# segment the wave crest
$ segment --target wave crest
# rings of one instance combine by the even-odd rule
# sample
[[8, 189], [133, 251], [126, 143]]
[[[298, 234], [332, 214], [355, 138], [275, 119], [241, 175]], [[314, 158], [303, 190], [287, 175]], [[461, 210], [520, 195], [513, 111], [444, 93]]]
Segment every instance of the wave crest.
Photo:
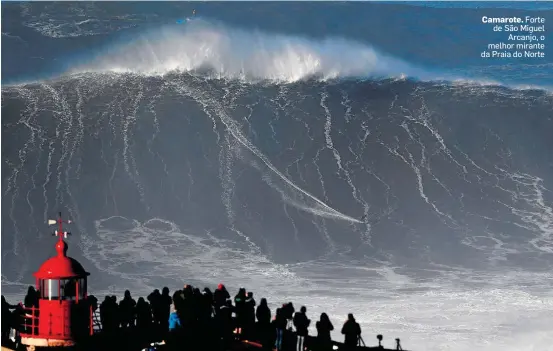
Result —
[[149, 33], [134, 41], [120, 45], [109, 51], [99, 55], [90, 62], [77, 68], [73, 73], [98, 72], [131, 73], [149, 75], [162, 75], [172, 72], [190, 72], [199, 71], [218, 78], [253, 80], [254, 81], [265, 80], [281, 82], [293, 82], [308, 78], [328, 79], [354, 77], [379, 78], [403, 78], [407, 76], [420, 76], [422, 71], [398, 59], [380, 53], [371, 46], [339, 38], [330, 38], [318, 41], [305, 38], [239, 30], [197, 19], [184, 25], [167, 27]]

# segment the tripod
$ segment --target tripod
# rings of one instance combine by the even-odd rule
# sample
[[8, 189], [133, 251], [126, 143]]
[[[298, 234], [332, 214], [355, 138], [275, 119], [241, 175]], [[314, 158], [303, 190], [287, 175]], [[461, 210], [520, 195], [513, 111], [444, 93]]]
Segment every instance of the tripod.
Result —
[[396, 340], [396, 350], [403, 350], [400, 343], [400, 339], [398, 338], [394, 339]]

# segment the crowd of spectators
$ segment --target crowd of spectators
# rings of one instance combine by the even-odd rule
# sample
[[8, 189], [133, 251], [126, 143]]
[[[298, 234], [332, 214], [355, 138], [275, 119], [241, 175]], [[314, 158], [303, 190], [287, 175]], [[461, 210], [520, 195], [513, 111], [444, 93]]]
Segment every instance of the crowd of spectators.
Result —
[[[264, 350], [288, 351], [294, 349], [298, 351], [313, 350], [328, 351], [333, 350], [333, 342], [330, 336], [335, 327], [326, 313], [321, 314], [319, 320], [315, 322], [316, 335], [310, 336], [309, 331], [311, 320], [304, 305], [297, 312], [292, 302], [287, 302], [272, 312], [265, 298], [261, 298], [258, 305], [253, 293], [242, 287], [232, 299], [224, 284], [219, 284], [213, 292], [207, 287], [201, 290], [188, 284], [171, 294], [166, 286], [160, 292], [157, 288], [145, 298], [139, 297], [137, 301], [132, 297], [129, 290], [125, 291], [123, 299], [118, 302], [116, 296], [107, 296], [99, 305], [97, 299], [91, 295], [87, 297], [95, 316], [99, 316], [96, 323], [99, 334], [114, 335], [123, 331], [131, 331], [146, 342], [163, 340], [167, 350], [183, 350], [182, 345], [198, 345], [203, 350], [232, 350], [237, 341], [247, 340]], [[340, 332], [345, 336], [341, 350], [354, 350], [362, 340], [360, 326], [350, 312]], [[38, 307], [38, 293], [30, 287], [24, 303], [25, 307]], [[17, 305], [10, 305], [2, 295], [2, 321], [8, 320], [9, 309], [17, 309]], [[9, 335], [9, 323], [2, 323], [2, 341]]]

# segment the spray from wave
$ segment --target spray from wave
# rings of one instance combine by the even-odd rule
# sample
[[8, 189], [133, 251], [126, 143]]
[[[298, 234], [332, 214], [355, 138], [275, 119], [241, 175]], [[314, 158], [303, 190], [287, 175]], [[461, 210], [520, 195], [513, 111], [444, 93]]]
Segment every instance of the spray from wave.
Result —
[[316, 41], [304, 38], [255, 32], [248, 32], [200, 20], [185, 25], [166, 27], [144, 35], [135, 41], [121, 45], [114, 50], [100, 54], [90, 62], [75, 69], [72, 73], [97, 72], [132, 73], [146, 75], [162, 75], [173, 72], [200, 72], [214, 78], [235, 79], [250, 81], [269, 81], [281, 83], [290, 83], [305, 79], [314, 78], [325, 80], [329, 79], [355, 77], [382, 78], [428, 77], [425, 71], [400, 60], [381, 53], [370, 46], [339, 38], [330, 38], [320, 41]]
[[93, 58], [77, 65], [69, 70], [68, 74], [99, 73], [134, 74], [149, 76], [162, 76], [172, 73], [189, 73], [199, 75], [203, 78], [235, 80], [251, 83], [267, 82], [277, 84], [293, 83], [310, 79], [325, 81], [333, 79], [382, 79], [442, 82], [446, 85], [506, 87], [517, 90], [553, 90], [549, 86], [523, 85], [508, 83], [489, 78], [476, 77], [469, 74], [441, 72], [435, 69], [423, 68], [379, 51], [371, 45], [337, 37], [331, 37], [321, 40], [257, 31], [252, 32], [234, 28], [209, 20], [198, 19], [183, 25], [166, 26], [143, 34], [137, 39], [118, 43], [103, 50]]

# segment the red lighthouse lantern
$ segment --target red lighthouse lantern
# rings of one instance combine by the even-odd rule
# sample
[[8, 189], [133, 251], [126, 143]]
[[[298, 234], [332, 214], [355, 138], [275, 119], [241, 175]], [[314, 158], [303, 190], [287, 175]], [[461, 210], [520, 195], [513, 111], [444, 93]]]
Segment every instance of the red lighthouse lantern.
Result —
[[58, 220], [49, 220], [48, 224], [58, 224], [58, 230], [53, 233], [59, 238], [55, 246], [58, 255], [45, 261], [34, 275], [36, 279], [36, 287], [39, 292], [38, 309], [27, 310], [27, 316], [31, 315], [30, 321], [26, 323], [25, 333], [21, 333], [21, 343], [28, 346], [28, 350], [37, 347], [54, 347], [73, 346], [79, 338], [85, 337], [93, 334], [91, 308], [87, 300], [87, 277], [90, 273], [86, 272], [80, 263], [74, 259], [66, 255], [68, 247], [63, 238], [71, 234], [63, 231], [63, 224], [72, 222], [62, 220], [60, 212]]

